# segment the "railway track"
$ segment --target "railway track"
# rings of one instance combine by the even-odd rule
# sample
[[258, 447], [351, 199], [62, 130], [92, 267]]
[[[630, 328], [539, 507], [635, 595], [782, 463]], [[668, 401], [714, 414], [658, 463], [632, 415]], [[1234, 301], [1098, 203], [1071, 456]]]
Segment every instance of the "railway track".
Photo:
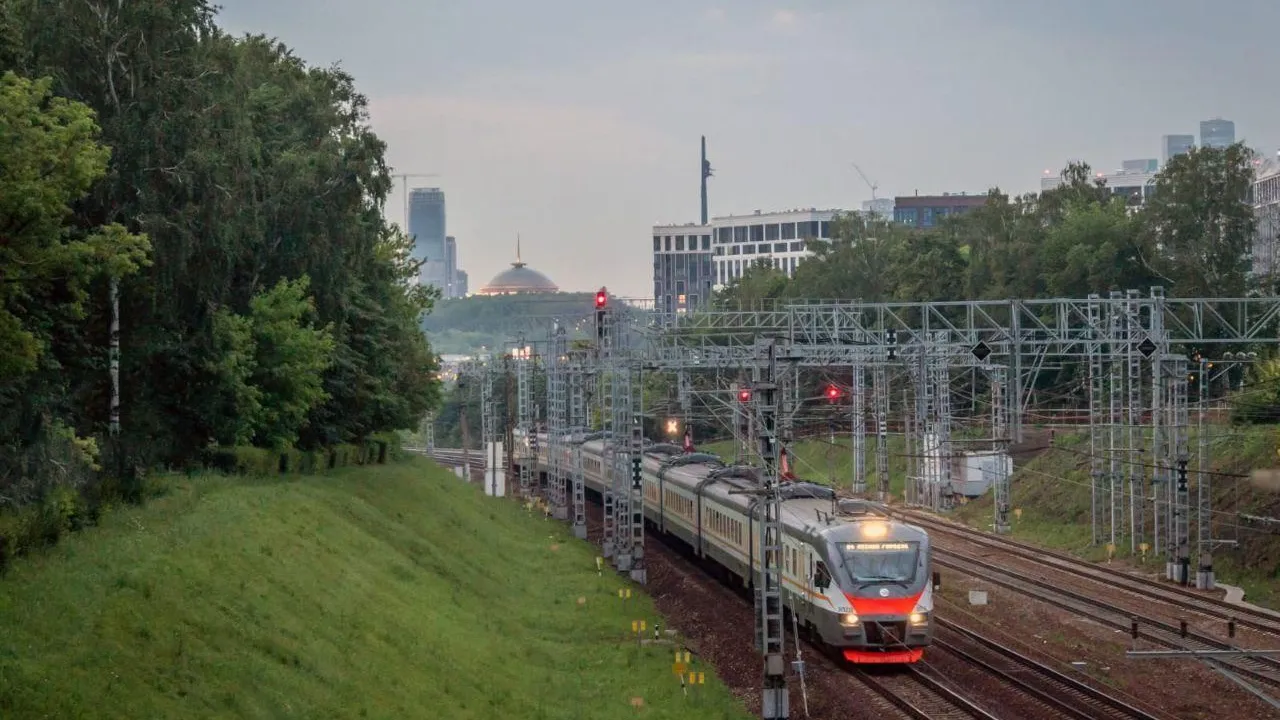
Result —
[[1280, 613], [1231, 604], [1203, 593], [1088, 562], [1062, 552], [1040, 548], [1022, 542], [939, 520], [920, 512], [900, 511], [904, 517], [934, 532], [960, 538], [966, 541], [1033, 561], [1052, 569], [1097, 582], [1106, 583], [1110, 588], [1127, 591], [1144, 599], [1154, 598], [1173, 606], [1223, 621], [1234, 620], [1238, 626], [1245, 627], [1280, 638]]
[[902, 672], [886, 673], [858, 669], [855, 673], [861, 681], [912, 720], [945, 720], [960, 719], [999, 720], [999, 718], [976, 704], [926, 670], [919, 667], [911, 667]]
[[[966, 554], [934, 548], [934, 560], [936, 564], [970, 576], [980, 578], [1023, 595], [1037, 599], [1114, 629], [1127, 632], [1131, 630], [1131, 619], [1136, 618], [1140, 621], [1138, 632], [1140, 637], [1170, 648], [1193, 649], [1233, 649], [1231, 645], [1205, 634], [1189, 630], [1186, 636], [1182, 638], [1180, 628], [1156, 619], [1137, 614], [1108, 602], [1063, 587], [1052, 582], [1029, 577]], [[1225, 658], [1218, 661], [1240, 674], [1267, 685], [1280, 688], [1280, 662], [1270, 658]]]
[[[1149, 713], [1002, 645], [971, 630], [940, 619], [940, 626], [947, 629], [948, 639], [938, 639], [937, 648], [1020, 696], [1021, 704], [1033, 704], [1041, 711], [1036, 717], [1159, 720], [1159, 716]], [[835, 670], [857, 683], [858, 688], [873, 693], [863, 700], [863, 708], [879, 710], [877, 717], [934, 718], [976, 718], [993, 719], [998, 717], [940, 678], [939, 673], [927, 663], [900, 670], [851, 668], [821, 649], [805, 642], [808, 654], [822, 658]], [[658, 542], [650, 544], [652, 558], [660, 556], [669, 569], [686, 582], [715, 581], [657, 533], [647, 532], [647, 537]], [[600, 509], [596, 503], [589, 503], [588, 538], [598, 541], [600, 529]], [[462, 453], [436, 453], [434, 458], [456, 466], [463, 463]], [[719, 592], [727, 590], [744, 604], [748, 599], [721, 586]], [[472, 474], [482, 476], [482, 470], [476, 469]]]
[[1137, 707], [1106, 692], [965, 627], [943, 618], [936, 618], [941, 631], [935, 638], [935, 646], [999, 678], [1009, 685], [1020, 688], [1027, 695], [1040, 701], [1048, 714], [1039, 717], [1053, 716], [1078, 720], [1161, 720], [1159, 716]]

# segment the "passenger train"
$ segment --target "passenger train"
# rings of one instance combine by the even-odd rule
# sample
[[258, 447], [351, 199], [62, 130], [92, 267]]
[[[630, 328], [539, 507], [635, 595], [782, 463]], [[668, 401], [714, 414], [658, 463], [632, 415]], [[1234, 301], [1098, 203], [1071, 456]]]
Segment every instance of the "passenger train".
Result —
[[[930, 539], [924, 529], [893, 519], [884, 505], [864, 500], [838, 498], [830, 487], [793, 480], [782, 485], [783, 560], [781, 578], [787, 627], [794, 621], [812, 638], [836, 649], [851, 663], [912, 663], [918, 661], [933, 638], [933, 594], [938, 582], [932, 572]], [[642, 473], [645, 521], [652, 527], [685, 542], [697, 556], [717, 564], [746, 587], [753, 587], [759, 572], [759, 497], [735, 492], [762, 488], [761, 470], [752, 466], [727, 465], [716, 455], [686, 451], [678, 445], [650, 444], [643, 450]], [[600, 493], [604, 489], [605, 433], [594, 433], [581, 440], [585, 487]], [[548, 469], [546, 434], [537, 434], [539, 471]], [[565, 442], [563, 464], [568, 468], [572, 452]], [[529, 444], [517, 436], [517, 444]]]

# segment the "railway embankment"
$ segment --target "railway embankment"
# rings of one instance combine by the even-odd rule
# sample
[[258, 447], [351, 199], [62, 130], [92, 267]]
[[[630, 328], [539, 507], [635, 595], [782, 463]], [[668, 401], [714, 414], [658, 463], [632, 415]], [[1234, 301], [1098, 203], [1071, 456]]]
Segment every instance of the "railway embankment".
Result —
[[[1093, 544], [1091, 477], [1094, 454], [1086, 433], [1060, 431], [1041, 451], [1025, 459], [1016, 458], [1012, 490], [1015, 513], [1012, 524], [1012, 537], [1140, 573], [1161, 574], [1164, 569], [1163, 553], [1155, 557], [1150, 537], [1153, 520], [1148, 502], [1145, 521], [1147, 551], [1125, 531], [1131, 526], [1128, 502], [1120, 516], [1116, 541], [1112, 543], [1108, 524], [1110, 495], [1100, 498], [1102, 523], [1100, 542]], [[1214, 538], [1229, 542], [1214, 546], [1214, 567], [1220, 582], [1240, 587], [1247, 602], [1280, 611], [1280, 494], [1250, 481], [1254, 470], [1277, 466], [1280, 426], [1234, 426], [1222, 424], [1209, 426], [1208, 442]], [[969, 503], [952, 514], [954, 518], [973, 527], [990, 530], [992, 519], [992, 499], [989, 495]], [[1194, 453], [1200, 448], [1194, 427], [1188, 444], [1193, 456], [1190, 472], [1193, 553], [1197, 537], [1195, 521], [1198, 477]], [[1120, 462], [1121, 472], [1127, 472], [1130, 463]], [[1141, 465], [1135, 469], [1149, 473], [1150, 469]]]
[[594, 548], [571, 537], [565, 526], [509, 502], [491, 500], [431, 462], [421, 459], [381, 466], [346, 468], [322, 477], [261, 478], [174, 477], [167, 494], [141, 507], [113, 511], [97, 526], [15, 562], [0, 582], [0, 717], [189, 717], [610, 718], [747, 717], [709, 667], [693, 666], [706, 677], [685, 695], [672, 669], [672, 645], [636, 642], [632, 620], [664, 623], [640, 589], [618, 598], [626, 584], [610, 571], [597, 575]]

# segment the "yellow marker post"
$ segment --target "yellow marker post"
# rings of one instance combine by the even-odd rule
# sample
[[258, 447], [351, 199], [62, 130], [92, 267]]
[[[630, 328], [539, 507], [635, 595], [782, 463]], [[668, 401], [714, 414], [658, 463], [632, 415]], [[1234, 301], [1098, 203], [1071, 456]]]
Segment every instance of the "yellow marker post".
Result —
[[1107, 556], [1107, 560], [1110, 564], [1115, 554], [1116, 548], [1114, 543], [1108, 543], [1106, 546]]
[[1023, 512], [1021, 508], [1015, 508], [1014, 511], [1015, 518], [1020, 520], [1022, 516], [1022, 512]]
[[603, 561], [602, 557], [596, 556], [596, 565], [598, 576], [602, 576]]
[[1139, 546], [1142, 561], [1145, 562], [1146, 554], [1149, 548], [1148, 543], [1142, 542]]

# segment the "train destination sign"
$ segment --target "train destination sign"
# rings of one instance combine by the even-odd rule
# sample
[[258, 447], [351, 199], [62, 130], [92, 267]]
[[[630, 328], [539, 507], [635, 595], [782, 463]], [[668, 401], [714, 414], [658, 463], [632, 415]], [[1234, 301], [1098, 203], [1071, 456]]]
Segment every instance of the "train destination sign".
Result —
[[910, 549], [909, 543], [904, 542], [859, 542], [855, 543], [848, 543], [844, 546], [847, 551], [905, 551]]

